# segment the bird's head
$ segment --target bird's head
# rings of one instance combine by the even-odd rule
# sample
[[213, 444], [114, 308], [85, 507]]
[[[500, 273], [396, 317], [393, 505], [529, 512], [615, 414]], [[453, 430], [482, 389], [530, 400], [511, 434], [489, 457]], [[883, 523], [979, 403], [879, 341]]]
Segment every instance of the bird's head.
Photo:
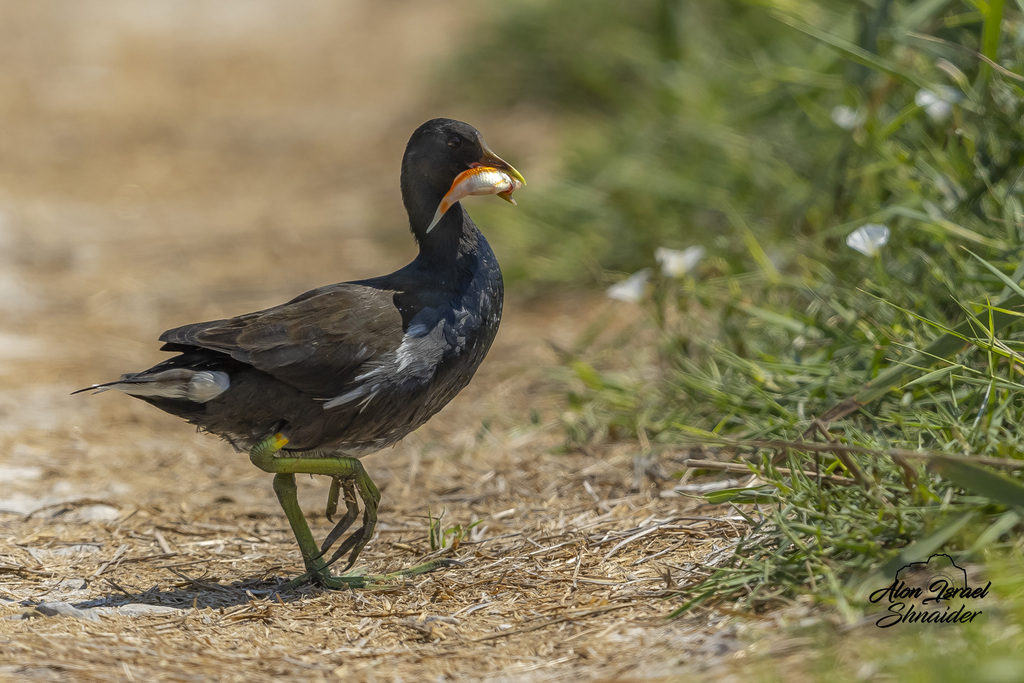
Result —
[[[438, 118], [424, 123], [412, 135], [407, 145], [403, 160], [401, 180], [403, 198], [409, 211], [414, 233], [429, 232], [447, 209], [460, 199], [470, 194], [497, 194], [511, 201], [511, 191], [526, 181], [515, 168], [495, 154], [486, 143], [478, 130], [466, 123], [450, 119]], [[511, 181], [512, 188], [497, 185], [485, 187], [479, 183], [467, 182], [462, 174], [472, 169], [495, 169]]]

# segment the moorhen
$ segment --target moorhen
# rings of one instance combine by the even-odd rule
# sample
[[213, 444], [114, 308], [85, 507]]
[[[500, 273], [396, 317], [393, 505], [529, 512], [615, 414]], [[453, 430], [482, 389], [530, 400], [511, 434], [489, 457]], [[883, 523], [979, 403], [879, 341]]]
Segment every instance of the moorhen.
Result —
[[[144, 371], [79, 391], [118, 389], [226, 439], [238, 450], [246, 450], [255, 466], [274, 475], [273, 487], [300, 547], [307, 572], [291, 583], [311, 581], [330, 588], [365, 585], [368, 580], [425, 572], [441, 565], [435, 562], [380, 577], [333, 575], [328, 566], [348, 552], [347, 572], [374, 532], [380, 494], [358, 458], [393, 444], [423, 424], [468, 384], [495, 338], [502, 312], [503, 281], [494, 252], [458, 200], [470, 194], [496, 194], [514, 203], [510, 193], [526, 182], [516, 169], [493, 153], [473, 126], [450, 119], [432, 119], [416, 129], [406, 146], [401, 169], [401, 194], [420, 253], [410, 264], [386, 276], [319, 287], [278, 306], [228, 319], [186, 325], [162, 333], [163, 350], [179, 354]], [[333, 478], [326, 511], [331, 520], [343, 493], [347, 511], [318, 548], [298, 502], [295, 474], [321, 474]], [[358, 496], [363, 502], [363, 522], [327, 560], [324, 556], [359, 516]]]

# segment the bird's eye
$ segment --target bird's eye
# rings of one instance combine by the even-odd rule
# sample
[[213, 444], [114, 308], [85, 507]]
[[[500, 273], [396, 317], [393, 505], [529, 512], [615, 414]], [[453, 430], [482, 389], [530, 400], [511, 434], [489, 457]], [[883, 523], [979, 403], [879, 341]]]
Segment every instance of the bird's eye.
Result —
[[447, 145], [452, 149], [457, 149], [462, 145], [462, 140], [460, 136], [456, 135], [452, 135], [447, 141]]

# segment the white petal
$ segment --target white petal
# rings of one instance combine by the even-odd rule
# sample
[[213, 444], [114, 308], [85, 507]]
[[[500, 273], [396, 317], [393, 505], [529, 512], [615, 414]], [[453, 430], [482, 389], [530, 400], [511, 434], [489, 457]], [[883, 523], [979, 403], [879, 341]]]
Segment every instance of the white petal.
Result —
[[933, 120], [942, 122], [947, 119], [952, 111], [952, 105], [963, 99], [961, 93], [955, 89], [948, 86], [936, 86], [930, 89], [919, 89], [915, 95], [915, 104], [924, 109], [927, 116]]
[[845, 130], [851, 130], [862, 124], [865, 120], [865, 116], [863, 112], [846, 105], [837, 105], [831, 112], [831, 119], [837, 126]]
[[952, 111], [952, 105], [948, 102], [940, 100], [926, 106], [925, 109], [926, 115], [934, 121], [938, 121], [940, 122], [948, 119]]
[[874, 256], [878, 254], [880, 248], [886, 244], [890, 236], [890, 231], [887, 226], [879, 224], [866, 224], [861, 226], [849, 234], [846, 240], [848, 246], [867, 256]]
[[627, 279], [613, 285], [606, 290], [606, 296], [613, 299], [632, 303], [636, 303], [642, 300], [647, 282], [651, 274], [651, 268], [644, 268], [628, 277]]
[[680, 277], [693, 269], [702, 260], [706, 253], [705, 247], [699, 246], [691, 246], [684, 250], [677, 250], [661, 247], [657, 248], [655, 252], [655, 259], [661, 266], [663, 274], [669, 277]]
[[915, 105], [922, 107], [927, 107], [940, 99], [930, 90], [920, 89], [915, 93]]

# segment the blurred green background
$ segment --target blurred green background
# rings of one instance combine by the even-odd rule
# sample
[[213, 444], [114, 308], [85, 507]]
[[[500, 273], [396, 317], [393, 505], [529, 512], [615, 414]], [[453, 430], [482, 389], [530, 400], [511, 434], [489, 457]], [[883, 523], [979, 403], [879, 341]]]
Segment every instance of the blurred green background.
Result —
[[[759, 503], [750, 513], [754, 530], [729, 567], [698, 587], [681, 610], [728, 595], [763, 606], [808, 593], [852, 619], [864, 608], [863, 584], [942, 548], [965, 563], [1005, 562], [1021, 567], [1022, 457], [1021, 345], [1024, 142], [1024, 23], [1019, 2], [734, 0], [712, 3], [654, 0], [626, 3], [598, 1], [526, 2], [503, 8], [449, 75], [479, 102], [547, 111], [558, 123], [559, 161], [551, 177], [514, 216], [481, 207], [498, 230], [506, 271], [517, 285], [536, 292], [607, 285], [637, 271], [640, 285], [625, 297], [648, 311], [647, 328], [602, 346], [594, 329], [563, 356], [572, 388], [564, 420], [570, 447], [595, 448], [624, 439], [666, 461], [714, 446], [760, 475], [749, 486], [708, 495], [713, 502]], [[658, 258], [659, 249], [703, 248], [704, 259], [674, 270]], [[823, 472], [848, 478], [838, 487], [815, 479]], [[502, 59], [477, 59], [488, 47]], [[941, 677], [946, 660], [929, 671]], [[808, 439], [825, 448], [800, 448]]]

